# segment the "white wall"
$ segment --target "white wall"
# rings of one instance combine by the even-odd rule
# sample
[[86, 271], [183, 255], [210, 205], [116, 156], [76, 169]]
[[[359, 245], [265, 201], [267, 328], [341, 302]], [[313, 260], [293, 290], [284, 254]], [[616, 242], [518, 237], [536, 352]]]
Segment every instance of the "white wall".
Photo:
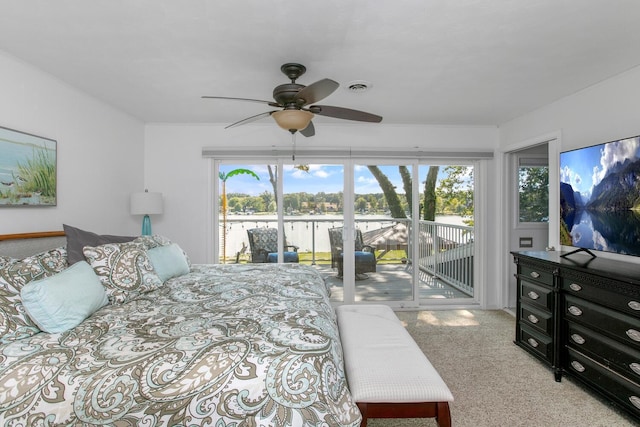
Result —
[[640, 66], [586, 89], [500, 126], [500, 143], [502, 147], [561, 129], [562, 135], [561, 151], [592, 145], [640, 134], [639, 106], [640, 94]]
[[[513, 120], [500, 126], [500, 146], [503, 148], [529, 140], [534, 140], [539, 136], [556, 132], [561, 134], [559, 152], [609, 141], [640, 134], [640, 66], [626, 72]], [[549, 223], [550, 243], [557, 239], [559, 226], [557, 220]], [[633, 262], [640, 262], [640, 257], [623, 257], [598, 251], [598, 256], [622, 259]], [[550, 211], [559, 212], [558, 200], [550, 197]]]
[[10, 56], [0, 53], [0, 126], [57, 140], [57, 197], [57, 207], [0, 207], [0, 234], [60, 230], [65, 223], [101, 233], [118, 234], [140, 234], [141, 218], [132, 217], [129, 213], [129, 193], [143, 190], [143, 159], [144, 124], [138, 120], [121, 112]]
[[[236, 148], [257, 147], [287, 150], [292, 148], [291, 136], [271, 122], [260, 123], [225, 130], [223, 125], [151, 124], [146, 125], [145, 146], [145, 182], [150, 191], [162, 192], [165, 199], [165, 213], [160, 217], [152, 219], [154, 232], [162, 234], [179, 243], [190, 256], [193, 262], [212, 262], [207, 257], [207, 232], [211, 230], [210, 208], [207, 204], [209, 199], [211, 159], [202, 158], [202, 149], [206, 147]], [[367, 149], [419, 148], [424, 151], [455, 151], [459, 152], [492, 151], [497, 147], [497, 129], [492, 127], [420, 126], [404, 125], [323, 123], [319, 121], [316, 125], [316, 135], [311, 138], [297, 137], [296, 146], [300, 154], [306, 149], [354, 148]], [[494, 187], [495, 175], [491, 171], [487, 174], [489, 189]], [[492, 235], [497, 225], [490, 220], [485, 233]], [[495, 304], [496, 288], [489, 291], [489, 303]], [[495, 285], [498, 277], [492, 277], [486, 281]], [[495, 247], [487, 253], [495, 255]]]

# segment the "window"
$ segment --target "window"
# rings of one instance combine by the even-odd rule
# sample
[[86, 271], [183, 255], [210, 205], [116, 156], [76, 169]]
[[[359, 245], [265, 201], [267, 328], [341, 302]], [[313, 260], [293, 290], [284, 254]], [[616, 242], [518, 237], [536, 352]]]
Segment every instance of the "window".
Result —
[[518, 170], [518, 219], [520, 223], [548, 223], [549, 217], [548, 204], [548, 167], [546, 158], [520, 158]]

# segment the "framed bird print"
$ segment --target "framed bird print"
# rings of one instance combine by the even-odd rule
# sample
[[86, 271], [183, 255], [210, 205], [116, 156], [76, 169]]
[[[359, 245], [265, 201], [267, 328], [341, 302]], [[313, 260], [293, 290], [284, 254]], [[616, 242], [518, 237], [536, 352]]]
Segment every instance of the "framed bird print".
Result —
[[57, 142], [54, 140], [6, 128], [0, 126], [0, 207], [19, 206], [56, 206], [57, 202]]

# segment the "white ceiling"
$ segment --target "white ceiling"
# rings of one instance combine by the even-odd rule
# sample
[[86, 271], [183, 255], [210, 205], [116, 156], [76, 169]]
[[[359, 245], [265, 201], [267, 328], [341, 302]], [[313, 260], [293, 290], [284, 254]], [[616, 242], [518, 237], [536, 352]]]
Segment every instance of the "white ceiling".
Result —
[[[0, 0], [0, 49], [146, 122], [201, 123], [230, 123], [272, 108], [256, 103], [200, 99], [202, 94], [271, 100], [272, 88], [289, 80], [279, 71], [283, 62], [302, 62], [308, 71], [297, 82], [307, 85], [325, 77], [338, 81], [342, 87], [320, 103], [363, 110], [384, 116], [383, 123], [497, 125], [639, 65], [640, 61], [639, 0], [247, 0]], [[353, 93], [344, 89], [353, 79], [371, 81], [372, 89], [364, 93]], [[338, 121], [329, 117], [317, 121]]]

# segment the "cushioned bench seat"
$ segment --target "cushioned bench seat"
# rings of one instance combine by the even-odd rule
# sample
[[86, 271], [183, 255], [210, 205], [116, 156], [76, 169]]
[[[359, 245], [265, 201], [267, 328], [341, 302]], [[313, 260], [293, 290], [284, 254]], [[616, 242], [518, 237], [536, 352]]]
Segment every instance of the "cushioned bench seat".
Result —
[[362, 426], [367, 426], [367, 418], [436, 418], [440, 427], [451, 426], [449, 403], [453, 401], [453, 396], [441, 377], [404, 327], [390, 307], [383, 305], [344, 305], [336, 308], [339, 328], [344, 354], [345, 366], [349, 388], [363, 415]]

